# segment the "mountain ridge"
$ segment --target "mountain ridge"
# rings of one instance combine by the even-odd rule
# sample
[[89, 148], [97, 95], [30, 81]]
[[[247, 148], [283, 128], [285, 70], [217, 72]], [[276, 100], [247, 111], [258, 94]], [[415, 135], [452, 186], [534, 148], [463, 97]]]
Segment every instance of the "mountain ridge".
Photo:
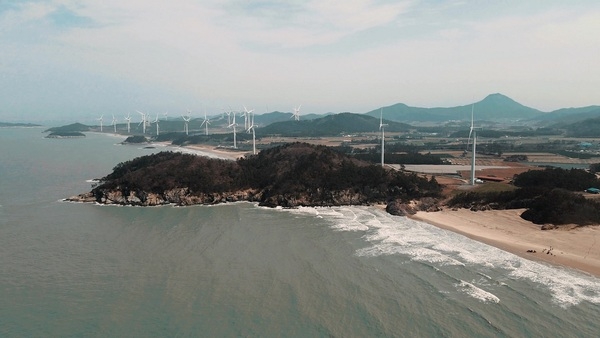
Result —
[[497, 93], [487, 95], [483, 100], [471, 104], [452, 107], [435, 107], [431, 108], [413, 107], [400, 103], [370, 111], [364, 114], [371, 116], [377, 117], [382, 113], [384, 118], [394, 121], [411, 122], [442, 122], [452, 120], [470, 120], [471, 116], [471, 111], [474, 111], [475, 119], [480, 120], [519, 119], [529, 120], [545, 113], [537, 109], [525, 106], [502, 94]]

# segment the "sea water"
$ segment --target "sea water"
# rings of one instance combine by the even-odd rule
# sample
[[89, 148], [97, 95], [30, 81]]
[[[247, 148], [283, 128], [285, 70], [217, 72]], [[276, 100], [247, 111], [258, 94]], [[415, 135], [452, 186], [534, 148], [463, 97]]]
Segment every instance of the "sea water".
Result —
[[124, 207], [62, 202], [63, 198], [91, 190], [91, 179], [105, 177], [117, 163], [160, 150], [120, 144], [122, 137], [91, 133], [81, 139], [46, 139], [39, 128], [0, 128], [0, 337], [46, 336], [117, 336], [140, 337], [201, 336], [367, 337], [372, 336], [421, 337], [596, 337], [600, 331], [600, 279], [586, 274], [525, 259], [428, 224], [388, 214], [374, 207], [271, 209], [247, 203], [183, 207]]

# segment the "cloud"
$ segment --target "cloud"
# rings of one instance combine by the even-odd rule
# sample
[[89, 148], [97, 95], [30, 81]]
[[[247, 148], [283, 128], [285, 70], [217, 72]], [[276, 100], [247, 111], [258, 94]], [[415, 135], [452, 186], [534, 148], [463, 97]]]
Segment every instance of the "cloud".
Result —
[[[600, 69], [593, 58], [600, 52], [594, 33], [600, 30], [600, 9], [587, 3], [569, 4], [550, 1], [544, 6], [518, 2], [479, 3], [448, 1], [387, 1], [383, 0], [305, 1], [180, 0], [175, 4], [162, 1], [132, 0], [79, 1], [73, 0], [24, 1], [8, 7], [0, 5], [0, 34], [3, 50], [0, 54], [0, 99], [9, 98], [19, 110], [19, 100], [25, 105], [49, 105], [54, 96], [68, 95], [93, 100], [94, 95], [116, 97], [109, 103], [115, 107], [142, 103], [150, 107], [185, 109], [209, 104], [215, 107], [244, 104], [286, 110], [302, 102], [305, 111], [366, 111], [383, 104], [401, 102], [423, 106], [465, 104], [493, 92], [502, 92], [516, 99], [534, 97], [548, 106], [557, 105], [561, 97], [571, 97], [574, 106], [585, 96], [591, 105], [600, 80]], [[55, 105], [65, 110], [86, 106], [72, 98]], [[17, 89], [27, 92], [29, 98], [21, 97]], [[109, 105], [99, 101], [94, 110]], [[58, 92], [56, 83], [65, 84]], [[545, 108], [538, 102], [534, 107]]]

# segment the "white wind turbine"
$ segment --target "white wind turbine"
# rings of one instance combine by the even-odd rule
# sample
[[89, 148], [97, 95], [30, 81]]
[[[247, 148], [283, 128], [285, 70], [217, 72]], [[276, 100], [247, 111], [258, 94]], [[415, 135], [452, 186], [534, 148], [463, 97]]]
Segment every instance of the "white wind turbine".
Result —
[[165, 118], [165, 121], [168, 121], [168, 112], [166, 112], [163, 114]]
[[113, 113], [112, 118], [112, 124], [114, 128], [114, 133], [116, 133], [117, 124], [116, 123], [117, 121]]
[[380, 115], [380, 124], [379, 128], [381, 131], [381, 166], [384, 167], [384, 138], [385, 140], [384, 128], [389, 125], [387, 124], [383, 124], [382, 115], [382, 110], [381, 108]]
[[129, 112], [126, 117], [125, 118], [125, 119], [127, 123], [127, 132], [130, 133], [130, 123], [131, 119], [130, 114]]
[[294, 108], [294, 110], [293, 114], [291, 118], [293, 118], [297, 121], [299, 121], [300, 117], [299, 112], [300, 114], [300, 110], [301, 106], [300, 104], [299, 106]]
[[228, 119], [227, 122], [228, 127], [231, 123], [231, 115], [232, 111], [231, 107], [229, 107], [229, 111], [226, 111], [224, 107], [223, 110], [225, 115], [226, 114]]
[[143, 134], [147, 133], [146, 132], [147, 114], [143, 113], [139, 111], [137, 111], [141, 116], [142, 119], [140, 123], [142, 126], [143, 130]]
[[251, 117], [250, 121], [250, 125], [248, 129], [247, 130], [248, 134], [251, 130], [252, 133], [253, 141], [253, 154], [256, 154], [255, 136], [255, 131], [254, 118], [254, 114], [252, 114]]
[[104, 131], [103, 130], [103, 115], [101, 115], [101, 117], [96, 120], [100, 121], [100, 132]]
[[470, 143], [471, 137], [472, 135], [473, 137], [472, 152], [471, 173], [471, 182], [470, 180], [471, 185], [475, 185], [476, 181], [475, 176], [475, 172], [476, 150], [476, 144], [477, 138], [476, 133], [476, 129], [474, 126], [474, 103], [472, 106], [471, 123], [468, 141], [467, 147], [467, 151]]
[[233, 117], [233, 122], [227, 126], [230, 128], [233, 128], [233, 138], [234, 144], [233, 148], [237, 149], [236, 136], [236, 129], [237, 125], [235, 121], [235, 113], [236, 112], [232, 111]]
[[243, 105], [244, 111], [244, 128], [247, 129], [248, 129], [249, 125], [249, 121], [250, 115], [254, 110], [255, 109], [251, 109], [249, 112], [248, 109], [244, 106]]
[[191, 113], [188, 109], [188, 116], [182, 115], [182, 117], [184, 121], [184, 131], [187, 136], [189, 133], [189, 122], [191, 119]]
[[203, 121], [200, 127], [205, 126], [205, 135], [208, 135], [208, 126], [210, 123], [209, 119], [208, 119], [205, 111], [205, 116]]
[[156, 136], [159, 136], [159, 123], [158, 112], [156, 115], [156, 119], [152, 122], [155, 123], [156, 127]]

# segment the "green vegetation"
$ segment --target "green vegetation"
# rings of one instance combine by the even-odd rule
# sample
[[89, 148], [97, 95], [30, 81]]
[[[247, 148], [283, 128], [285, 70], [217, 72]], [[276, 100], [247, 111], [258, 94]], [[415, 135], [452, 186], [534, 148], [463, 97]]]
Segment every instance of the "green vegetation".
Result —
[[[303, 143], [293, 143], [264, 150], [256, 155], [234, 161], [214, 159], [186, 154], [166, 152], [145, 156], [117, 165], [111, 174], [103, 178], [98, 186], [91, 191], [99, 202], [112, 191], [118, 190], [123, 195], [128, 195], [133, 191], [138, 196], [145, 196], [149, 193], [159, 194], [165, 200], [169, 199], [169, 190], [185, 188], [188, 195], [199, 196], [229, 192], [235, 194], [242, 191], [253, 191], [247, 200], [259, 202], [261, 205], [291, 207], [302, 206], [357, 205], [376, 203], [382, 203], [394, 199], [406, 201], [427, 196], [436, 197], [440, 196], [441, 188], [435, 179], [428, 180], [417, 175], [385, 170], [377, 165], [373, 165], [351, 158], [325, 146], [315, 146]], [[217, 203], [221, 200], [203, 199], [211, 203]]]
[[586, 119], [582, 121], [573, 123], [565, 126], [567, 136], [572, 137], [590, 137], [595, 138], [600, 137], [600, 117]]
[[128, 137], [121, 143], [129, 143], [136, 144], [143, 143], [147, 143], [148, 141], [145, 136], [139, 135], [136, 135]]
[[[318, 119], [308, 120], [277, 122], [256, 130], [257, 135], [262, 137], [270, 135], [276, 135], [292, 137], [315, 137], [336, 136], [353, 134], [367, 132], [375, 132], [379, 130], [380, 119], [363, 114], [341, 113], [340, 114], [330, 115]], [[383, 121], [388, 124], [385, 131], [407, 131], [412, 128], [409, 124], [389, 121]]]
[[492, 191], [482, 192], [474, 191], [457, 194], [446, 203], [451, 207], [465, 207], [473, 210], [492, 209], [505, 209], [528, 208], [520, 217], [537, 224], [552, 224], [557, 225], [570, 224], [587, 225], [600, 223], [600, 204], [594, 200], [586, 199], [580, 192], [590, 187], [600, 187], [600, 182], [595, 175], [579, 169], [572, 169], [568, 170], [557, 168], [548, 168], [544, 170], [532, 170], [516, 176], [513, 182], [517, 189], [510, 191]]
[[80, 123], [75, 123], [71, 124], [59, 127], [53, 127], [45, 130], [44, 132], [62, 132], [60, 133], [69, 132], [83, 132], [88, 131], [92, 128], [91, 127]]

